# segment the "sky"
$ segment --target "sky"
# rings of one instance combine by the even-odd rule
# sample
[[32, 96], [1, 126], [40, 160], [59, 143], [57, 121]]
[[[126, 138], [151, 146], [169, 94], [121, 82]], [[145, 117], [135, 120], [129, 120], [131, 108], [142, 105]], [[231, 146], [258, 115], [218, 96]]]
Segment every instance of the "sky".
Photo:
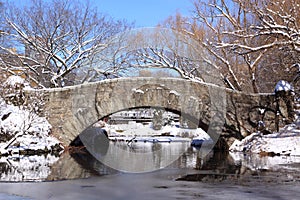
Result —
[[[93, 6], [97, 7], [99, 12], [106, 14], [112, 17], [116, 20], [120, 20], [125, 19], [129, 22], [134, 22], [136, 27], [153, 27], [167, 19], [169, 16], [174, 15], [178, 12], [185, 16], [191, 15], [193, 8], [193, 0], [89, 0], [93, 8]], [[29, 1], [19, 0], [7, 0], [18, 5], [22, 5]], [[79, 0], [84, 1], [86, 0]]]
[[93, 2], [100, 12], [107, 14], [117, 20], [120, 19], [125, 19], [129, 22], [135, 22], [136, 27], [151, 27], [155, 26], [166, 19], [170, 16], [176, 14], [177, 11], [184, 15], [189, 15], [193, 7], [192, 0], [95, 0], [91, 2]]

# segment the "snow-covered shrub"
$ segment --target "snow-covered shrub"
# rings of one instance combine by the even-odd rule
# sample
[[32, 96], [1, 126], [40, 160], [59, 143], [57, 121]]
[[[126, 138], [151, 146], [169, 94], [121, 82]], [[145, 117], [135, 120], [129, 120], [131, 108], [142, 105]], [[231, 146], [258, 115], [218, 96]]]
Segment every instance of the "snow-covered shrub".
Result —
[[20, 133], [27, 134], [39, 137], [43, 137], [47, 136], [50, 132], [51, 126], [48, 122], [45, 117], [41, 117], [34, 113], [28, 110], [24, 109], [20, 109], [18, 106], [10, 105], [2, 102], [4, 101], [0, 99], [1, 104], [0, 105], [0, 125], [1, 131], [0, 136], [0, 140], [5, 141], [5, 139], [8, 140], [12, 138], [15, 134]]
[[18, 106], [23, 104], [25, 99], [24, 90], [23, 90], [26, 85], [27, 85], [25, 81], [22, 77], [18, 76], [11, 76], [2, 84], [1, 89], [1, 95], [7, 104], [12, 104]]
[[44, 116], [42, 106], [44, 105], [43, 94], [31, 92], [29, 96], [25, 95], [24, 88], [28, 87], [28, 84], [20, 77], [12, 76], [7, 79], [7, 81], [2, 84], [0, 96], [0, 155], [8, 155], [12, 153], [16, 153], [25, 154], [29, 152], [34, 153], [42, 152], [47, 153], [55, 151], [61, 151], [63, 148], [58, 140], [50, 136], [51, 126]]
[[29, 88], [29, 84], [22, 78], [18, 76], [11, 76], [2, 84], [0, 96], [2, 97], [0, 101], [1, 110], [0, 113], [0, 140], [9, 139], [18, 133], [29, 134], [47, 134], [50, 130], [50, 125], [45, 118], [42, 117], [43, 111], [42, 109], [44, 104], [43, 101], [43, 95], [37, 92], [36, 95], [32, 95], [29, 97], [26, 96], [24, 90], [25, 88]]
[[6, 104], [11, 105], [17, 106], [21, 109], [24, 109], [39, 115], [42, 114], [42, 109], [44, 105], [44, 98], [43, 93], [38, 92], [36, 93], [31, 93], [31, 95], [30, 96], [26, 96], [24, 90], [27, 89], [32, 89], [29, 85], [22, 77], [18, 76], [11, 76], [2, 84], [0, 92], [0, 96], [5, 100]]

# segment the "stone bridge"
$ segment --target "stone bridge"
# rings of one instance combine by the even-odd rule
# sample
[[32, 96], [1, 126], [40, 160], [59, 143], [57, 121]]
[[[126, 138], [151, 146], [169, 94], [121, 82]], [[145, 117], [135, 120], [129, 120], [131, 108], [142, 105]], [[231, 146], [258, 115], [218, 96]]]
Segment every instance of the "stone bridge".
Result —
[[[63, 145], [68, 146], [82, 131], [102, 118], [119, 111], [132, 108], [148, 107], [153, 107], [162, 108], [179, 114], [183, 117], [188, 119], [202, 128], [216, 141], [220, 135], [228, 141], [232, 138], [236, 138], [240, 139], [261, 127], [259, 121], [263, 121], [265, 125], [263, 129], [272, 131], [275, 130], [275, 116], [276, 103], [274, 94], [249, 94], [238, 92], [223, 88], [210, 84], [196, 82], [178, 78], [119, 78], [90, 83], [62, 88], [57, 88], [38, 91], [44, 93], [45, 103], [45, 113], [52, 127], [52, 134], [61, 141]], [[284, 106], [286, 102], [284, 100], [280, 116], [280, 121], [283, 125], [285, 119], [290, 115], [287, 111]], [[30, 96], [32, 92], [28, 91], [26, 93]]]

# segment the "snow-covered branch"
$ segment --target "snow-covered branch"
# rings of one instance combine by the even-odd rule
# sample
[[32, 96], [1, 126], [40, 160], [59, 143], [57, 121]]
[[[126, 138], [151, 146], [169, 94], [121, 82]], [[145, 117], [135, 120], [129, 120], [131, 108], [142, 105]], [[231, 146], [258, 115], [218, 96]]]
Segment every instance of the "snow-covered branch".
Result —
[[[299, 0], [283, 1], [242, 1], [244, 0], [219, 1], [215, 0], [207, 1], [198, 0], [193, 3], [195, 7], [194, 12], [196, 22], [200, 30], [202, 28], [205, 33], [200, 41], [205, 47], [217, 60], [223, 73], [224, 77], [229, 77], [235, 88], [242, 91], [246, 88], [251, 88], [245, 84], [251, 82], [252, 91], [255, 92], [259, 91], [258, 80], [258, 76], [260, 70], [268, 71], [262, 65], [269, 58], [269, 54], [273, 54], [277, 48], [279, 54], [288, 49], [291, 52], [299, 52], [300, 48], [299, 12], [300, 4]], [[197, 32], [189, 27], [185, 32], [193, 37], [197, 37]], [[289, 60], [286, 65], [289, 66], [300, 61], [296, 60]]]
[[[110, 46], [107, 39], [119, 32], [129, 29], [132, 25], [119, 21], [115, 21], [106, 16], [101, 16], [96, 10], [91, 8], [88, 3], [79, 4], [71, 1], [39, 1], [30, 5], [20, 8], [11, 4], [5, 14], [5, 25], [7, 26], [6, 37], [13, 42], [18, 51], [13, 53], [20, 61], [19, 66], [15, 63], [15, 67], [20, 67], [26, 68], [30, 72], [30, 76], [44, 86], [49, 87], [62, 87], [64, 83], [69, 84], [82, 81], [77, 79], [76, 71], [81, 68], [86, 68], [91, 58], [96, 56], [99, 52], [104, 50]], [[0, 44], [0, 48], [4, 50], [10, 55], [12, 47], [6, 47]]]

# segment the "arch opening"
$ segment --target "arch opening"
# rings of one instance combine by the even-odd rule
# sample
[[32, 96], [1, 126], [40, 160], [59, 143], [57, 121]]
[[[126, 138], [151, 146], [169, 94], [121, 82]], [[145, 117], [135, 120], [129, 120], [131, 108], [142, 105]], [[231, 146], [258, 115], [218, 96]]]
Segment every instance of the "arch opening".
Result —
[[[160, 107], [141, 106], [139, 107], [132, 107], [127, 109], [123, 109], [103, 117], [91, 125], [78, 136], [77, 141], [78, 139], [86, 151], [102, 163], [109, 167], [123, 171], [133, 172], [142, 172], [166, 167], [174, 162], [185, 153], [192, 148], [192, 144], [193, 138], [201, 137], [206, 139], [206, 142], [213, 142], [207, 133], [202, 129], [208, 126], [200, 126], [203, 125], [190, 115], [173, 109]], [[205, 155], [209, 153], [211, 149], [210, 144], [203, 148], [199, 146], [198, 151]], [[194, 125], [197, 121], [197, 126]], [[107, 135], [104, 134], [106, 130]], [[72, 144], [77, 143], [73, 141]]]
[[[115, 141], [118, 136], [123, 141], [128, 141], [130, 138], [138, 135], [142, 137], [167, 136], [176, 137], [180, 137], [192, 139], [198, 136], [199, 132], [206, 132], [208, 128], [208, 125], [199, 120], [187, 113], [183, 113], [175, 109], [161, 107], [145, 106], [140, 106], [138, 107], [134, 107], [123, 109], [105, 116], [94, 122], [78, 135], [70, 144], [70, 146], [85, 146], [81, 139], [86, 137], [93, 138], [90, 142], [94, 143], [104, 136], [114, 141]], [[137, 133], [140, 131], [149, 131], [146, 133]], [[125, 139], [120, 137], [126, 137]]]

